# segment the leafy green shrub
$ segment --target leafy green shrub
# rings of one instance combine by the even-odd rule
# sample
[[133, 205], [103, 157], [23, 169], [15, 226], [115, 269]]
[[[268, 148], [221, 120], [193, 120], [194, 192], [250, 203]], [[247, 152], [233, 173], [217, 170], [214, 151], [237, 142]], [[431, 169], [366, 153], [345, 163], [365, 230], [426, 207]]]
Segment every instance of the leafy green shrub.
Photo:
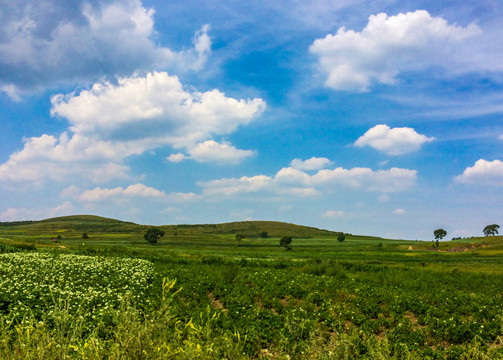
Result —
[[292, 241], [292, 237], [290, 236], [283, 236], [280, 240], [280, 246], [282, 246], [286, 247], [290, 245]]

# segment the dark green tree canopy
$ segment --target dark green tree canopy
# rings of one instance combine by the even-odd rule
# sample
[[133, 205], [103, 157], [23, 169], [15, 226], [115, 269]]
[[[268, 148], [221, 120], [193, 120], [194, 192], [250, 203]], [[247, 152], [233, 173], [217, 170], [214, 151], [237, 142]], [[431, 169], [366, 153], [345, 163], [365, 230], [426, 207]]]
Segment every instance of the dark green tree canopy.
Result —
[[157, 227], [152, 227], [148, 229], [144, 236], [145, 240], [146, 240], [151, 244], [156, 244], [159, 238], [164, 236], [165, 235], [164, 231]]
[[434, 235], [436, 240], [440, 240], [447, 235], [447, 233], [443, 228], [442, 230], [441, 228], [434, 231]]
[[340, 233], [337, 238], [337, 239], [339, 242], [343, 242], [345, 239], [346, 238], [344, 233]]
[[288, 236], [283, 236], [280, 240], [280, 246], [284, 246], [286, 247], [291, 244], [292, 240], [292, 237]]
[[500, 226], [497, 224], [490, 224], [492, 225], [488, 225], [484, 228], [483, 232], [485, 236], [493, 236], [498, 234], [498, 230]]

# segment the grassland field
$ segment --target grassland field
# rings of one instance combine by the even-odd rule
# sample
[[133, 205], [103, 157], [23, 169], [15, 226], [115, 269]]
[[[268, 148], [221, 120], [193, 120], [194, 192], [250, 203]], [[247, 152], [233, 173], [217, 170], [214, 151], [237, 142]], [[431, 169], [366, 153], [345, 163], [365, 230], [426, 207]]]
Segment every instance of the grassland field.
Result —
[[[396, 240], [347, 234], [343, 242], [336, 241], [338, 233], [290, 224], [267, 222], [247, 222], [225, 224], [162, 226], [165, 236], [152, 246], [142, 237], [149, 227], [115, 220], [89, 216], [75, 216], [35, 222], [0, 223], [0, 359], [503, 359], [503, 237], [498, 236], [442, 241], [437, 248], [433, 242]], [[279, 239], [285, 235], [293, 237], [290, 251], [279, 245]], [[237, 232], [246, 236], [242, 241], [236, 241]], [[259, 236], [265, 230], [267, 238]]]

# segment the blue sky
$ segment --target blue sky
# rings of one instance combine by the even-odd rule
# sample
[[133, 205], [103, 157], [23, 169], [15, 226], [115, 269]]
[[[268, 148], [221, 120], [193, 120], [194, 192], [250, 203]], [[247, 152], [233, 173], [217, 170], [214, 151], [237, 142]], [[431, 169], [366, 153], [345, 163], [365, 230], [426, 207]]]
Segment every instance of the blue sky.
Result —
[[485, 225], [502, 222], [503, 206], [503, 9], [499, 1], [259, 1], [249, 2], [102, 0], [62, 2], [53, 0], [21, 1], [1, 0], [0, 24], [0, 222], [77, 214], [93, 214], [146, 224], [212, 223], [247, 220], [276, 220], [359, 234], [430, 240], [438, 227], [448, 230], [448, 237], [480, 235]]

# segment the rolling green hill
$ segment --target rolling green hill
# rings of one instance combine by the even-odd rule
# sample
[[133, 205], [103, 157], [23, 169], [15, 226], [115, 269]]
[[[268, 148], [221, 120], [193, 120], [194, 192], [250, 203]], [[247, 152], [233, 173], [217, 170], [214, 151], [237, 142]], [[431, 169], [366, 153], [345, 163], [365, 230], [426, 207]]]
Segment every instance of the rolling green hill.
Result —
[[17, 228], [32, 232], [35, 231], [42, 232], [62, 230], [68, 230], [78, 232], [132, 232], [139, 231], [144, 227], [131, 222], [126, 222], [114, 219], [90, 215], [77, 215], [73, 216], [68, 216], [51, 218], [39, 221], [12, 223], [2, 223], [3, 227], [11, 225]]
[[[239, 233], [251, 238], [260, 236], [265, 231], [269, 237], [290, 236], [297, 238], [305, 238], [325, 236], [337, 236], [337, 232], [329, 231], [316, 228], [281, 222], [269, 221], [245, 221], [241, 222], [236, 222], [217, 224], [173, 225], [167, 225], [159, 226], [168, 234], [181, 233], [192, 236], [216, 234], [235, 234]], [[0, 226], [4, 228], [13, 228], [20, 229], [31, 232], [46, 232], [62, 230], [78, 232], [121, 232], [125, 233], [142, 232], [149, 226], [92, 215], [76, 215], [51, 218], [39, 221], [33, 221], [6, 223], [1, 223]]]
[[304, 238], [326, 236], [335, 236], [339, 233], [331, 231], [288, 223], [269, 221], [244, 221], [238, 222], [215, 224], [181, 225], [175, 225], [161, 226], [168, 233], [179, 232], [181, 231], [186, 234], [242, 234], [246, 237], [252, 238], [261, 236], [262, 232], [266, 232], [268, 237], [290, 236], [300, 238]]

